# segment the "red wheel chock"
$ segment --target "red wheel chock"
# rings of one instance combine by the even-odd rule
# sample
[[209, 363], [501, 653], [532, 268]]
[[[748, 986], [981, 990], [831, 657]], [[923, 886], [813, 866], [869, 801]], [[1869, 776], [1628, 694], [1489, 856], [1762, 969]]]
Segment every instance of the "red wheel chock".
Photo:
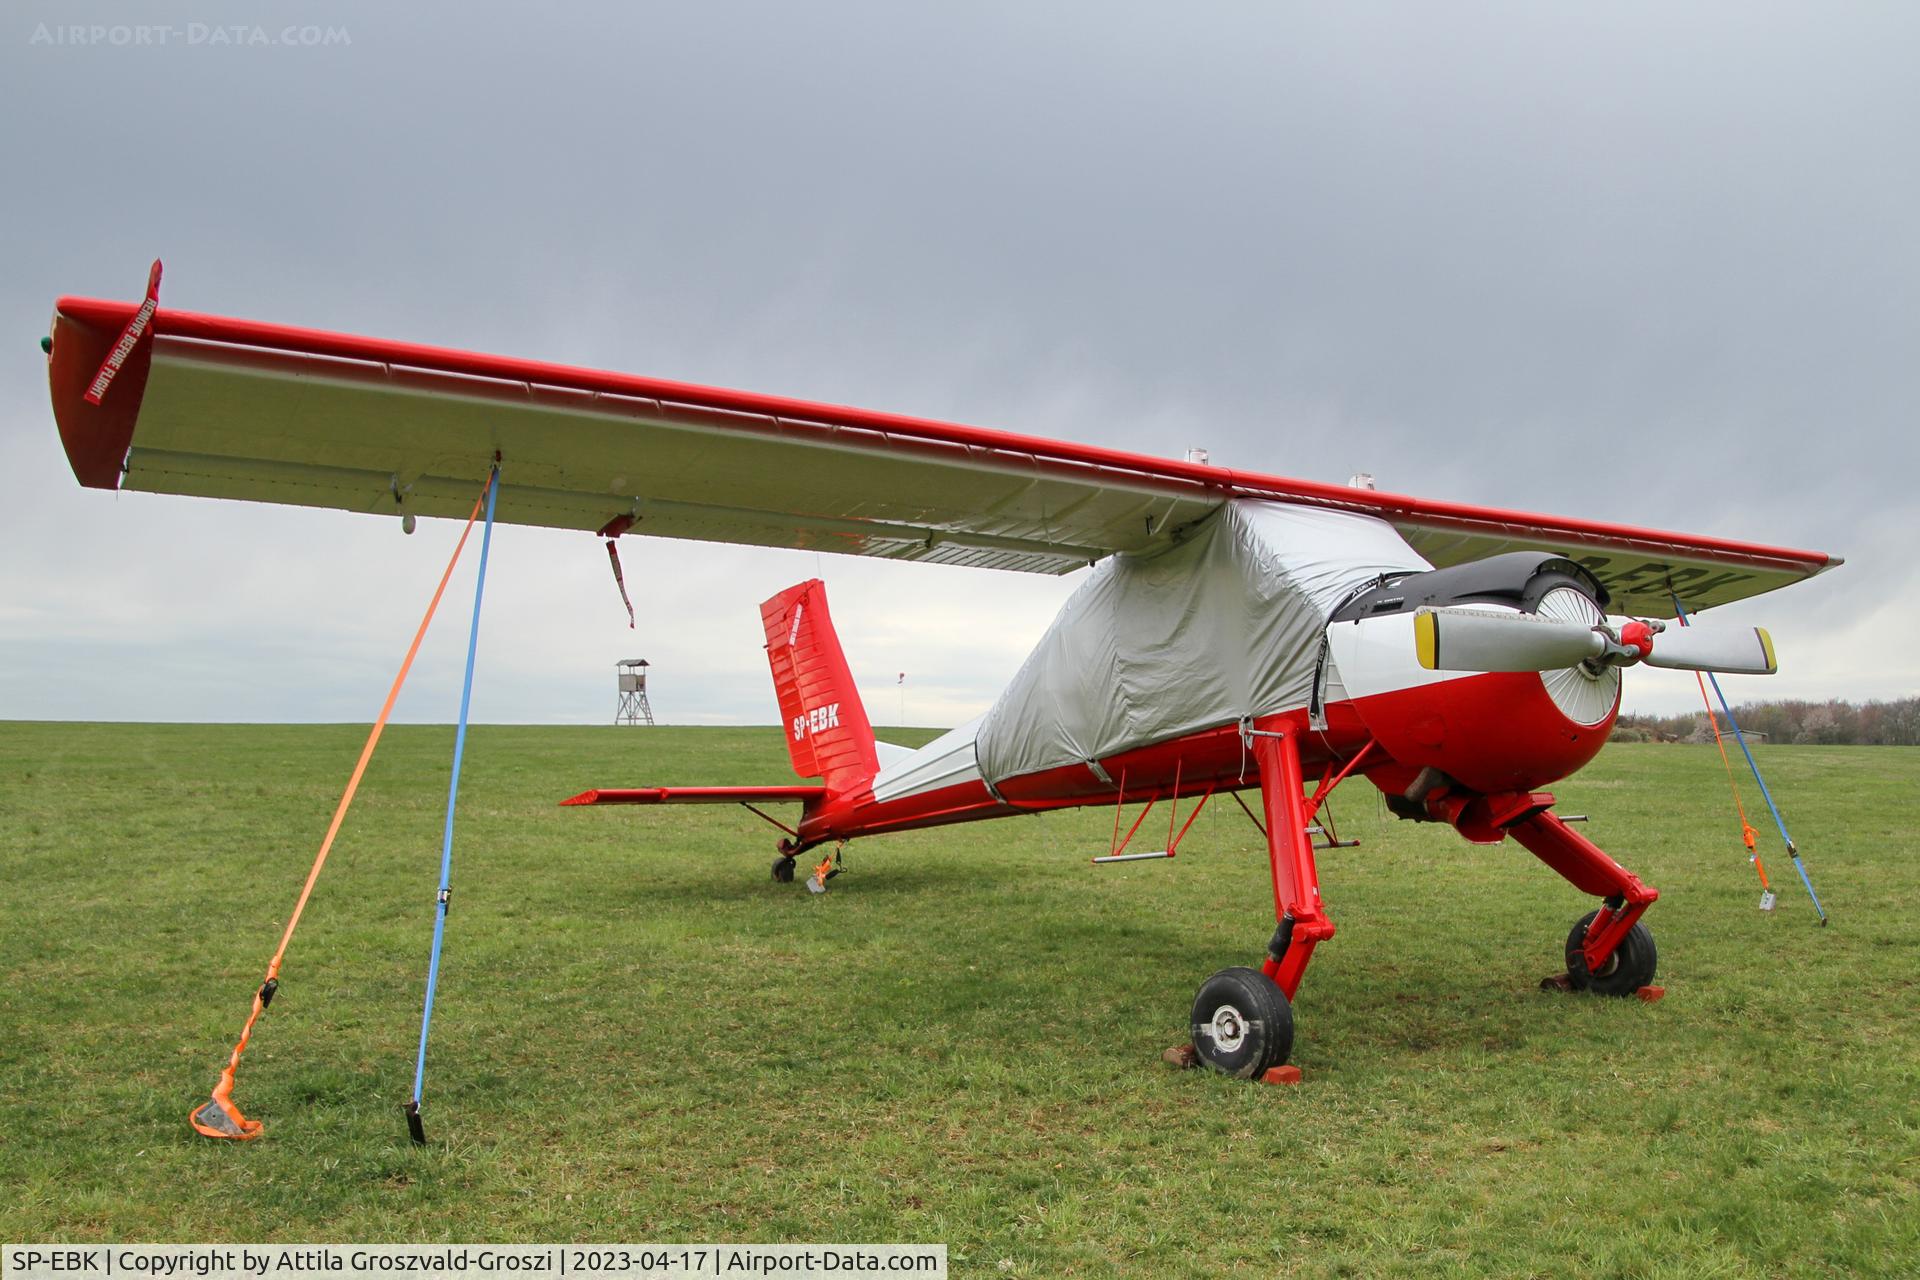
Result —
[[[1197, 1053], [1191, 1044], [1182, 1044], [1170, 1048], [1163, 1052], [1161, 1059], [1164, 1063], [1176, 1069], [1193, 1069], [1201, 1066]], [[1260, 1083], [1272, 1085], [1287, 1085], [1302, 1083], [1301, 1069], [1292, 1065], [1283, 1065], [1271, 1068], [1258, 1078]]]
[[[1541, 980], [1539, 986], [1541, 991], [1554, 991], [1571, 993], [1575, 990], [1568, 974], [1562, 973]], [[1665, 986], [1649, 985], [1638, 988], [1633, 994], [1638, 999], [1644, 1002], [1653, 1003], [1662, 999], [1666, 993]]]

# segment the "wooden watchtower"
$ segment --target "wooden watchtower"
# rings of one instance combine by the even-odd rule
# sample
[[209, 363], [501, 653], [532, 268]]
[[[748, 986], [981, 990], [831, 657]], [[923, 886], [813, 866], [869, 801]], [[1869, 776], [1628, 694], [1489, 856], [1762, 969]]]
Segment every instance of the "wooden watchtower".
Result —
[[655, 721], [648, 699], [646, 669], [651, 665], [646, 659], [628, 659], [617, 662], [618, 699], [615, 724], [654, 725]]

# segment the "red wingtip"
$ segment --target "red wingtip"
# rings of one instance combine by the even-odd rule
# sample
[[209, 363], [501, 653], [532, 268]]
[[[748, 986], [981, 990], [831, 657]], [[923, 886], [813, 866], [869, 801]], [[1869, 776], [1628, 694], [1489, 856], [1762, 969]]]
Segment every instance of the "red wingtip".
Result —
[[599, 791], [595, 789], [590, 789], [558, 802], [562, 806], [569, 806], [592, 805], [597, 803], [599, 798]]
[[56, 303], [48, 362], [49, 386], [57, 427], [76, 478], [87, 488], [117, 489], [133, 435], [150, 368], [162, 263], [153, 261], [143, 301], [130, 304], [102, 303], [63, 297]]
[[[62, 299], [56, 306], [48, 364], [49, 390], [60, 438], [75, 475], [84, 487], [116, 490], [133, 435], [147, 379], [151, 349], [151, 340], [140, 343], [122, 365], [112, 396], [97, 404], [86, 401], [87, 389], [112, 350], [126, 317], [110, 328], [78, 318], [68, 310], [69, 299]], [[124, 306], [128, 317], [138, 308], [136, 303]]]

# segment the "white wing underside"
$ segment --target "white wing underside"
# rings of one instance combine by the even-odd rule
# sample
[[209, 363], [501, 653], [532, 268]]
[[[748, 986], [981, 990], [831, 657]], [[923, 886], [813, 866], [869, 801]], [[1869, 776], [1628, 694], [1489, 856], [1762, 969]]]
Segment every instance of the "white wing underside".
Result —
[[750, 544], [1059, 575], [1113, 555], [1167, 551], [1232, 498], [1248, 498], [1384, 520], [1427, 562], [1442, 567], [1513, 550], [1549, 550], [1582, 562], [1612, 591], [1615, 612], [1671, 617], [1674, 594], [1697, 610], [1790, 584], [1838, 562], [1815, 553], [1361, 490], [842, 406], [161, 309], [103, 405], [88, 405], [79, 394], [135, 307], [71, 297], [57, 303], [50, 377], [63, 443], [85, 485], [321, 507], [375, 514], [464, 517], [496, 457], [503, 468], [497, 518], [504, 522]]

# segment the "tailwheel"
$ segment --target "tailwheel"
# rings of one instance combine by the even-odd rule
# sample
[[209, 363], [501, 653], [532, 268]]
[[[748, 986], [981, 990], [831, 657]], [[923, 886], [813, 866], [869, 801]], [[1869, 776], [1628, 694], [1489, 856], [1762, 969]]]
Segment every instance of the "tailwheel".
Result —
[[1650, 984], [1656, 972], [1657, 954], [1653, 937], [1643, 923], [1637, 922], [1598, 971], [1589, 971], [1584, 949], [1588, 929], [1599, 913], [1595, 911], [1588, 913], [1575, 923], [1566, 943], [1567, 978], [1573, 990], [1587, 990], [1598, 994], [1623, 997], [1632, 995]]
[[790, 855], [783, 855], [774, 860], [771, 871], [773, 880], [782, 883], [790, 883], [794, 880], [796, 872], [796, 859]]
[[1288, 1060], [1293, 1041], [1293, 1017], [1287, 996], [1260, 970], [1236, 966], [1216, 973], [1201, 986], [1193, 1004], [1190, 1022], [1193, 1049], [1200, 1062], [1217, 1072], [1240, 1079], [1256, 1079]]

